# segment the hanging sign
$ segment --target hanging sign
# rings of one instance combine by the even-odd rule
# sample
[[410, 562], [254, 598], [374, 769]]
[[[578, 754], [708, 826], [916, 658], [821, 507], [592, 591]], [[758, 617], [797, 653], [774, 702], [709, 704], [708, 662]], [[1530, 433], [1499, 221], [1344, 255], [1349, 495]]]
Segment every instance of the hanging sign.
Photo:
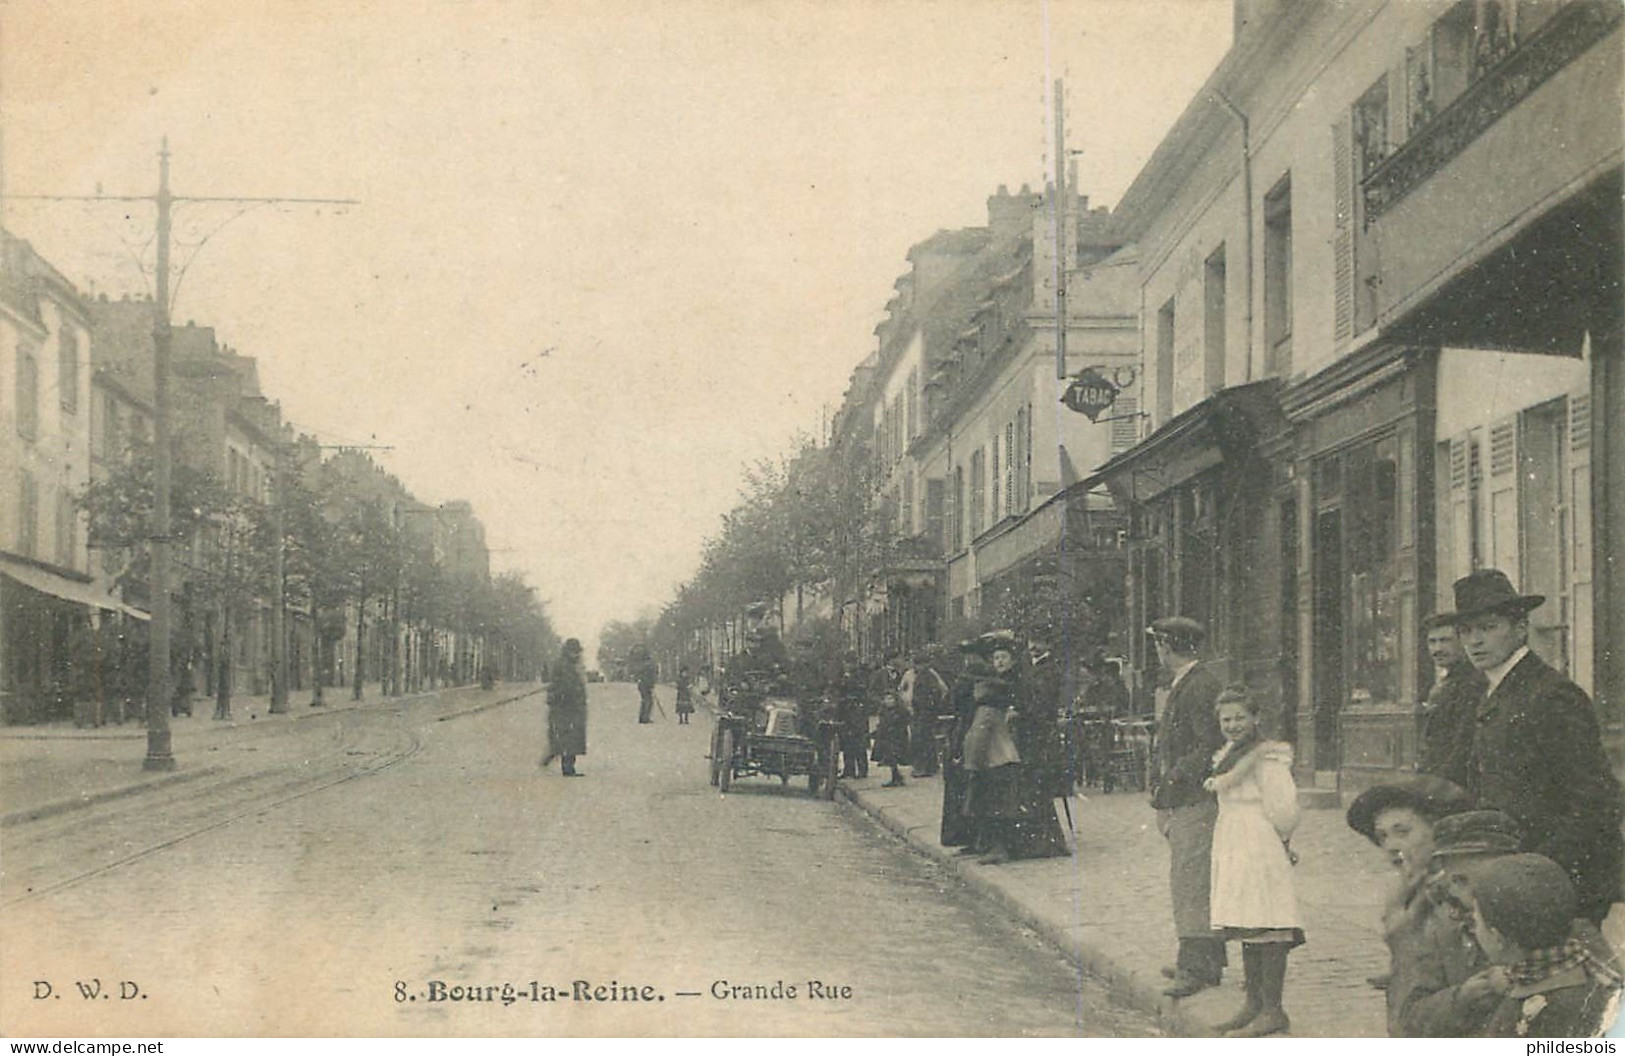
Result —
[[1061, 398], [1061, 402], [1074, 411], [1085, 414], [1092, 422], [1113, 405], [1121, 389], [1094, 368], [1089, 368], [1075, 377]]

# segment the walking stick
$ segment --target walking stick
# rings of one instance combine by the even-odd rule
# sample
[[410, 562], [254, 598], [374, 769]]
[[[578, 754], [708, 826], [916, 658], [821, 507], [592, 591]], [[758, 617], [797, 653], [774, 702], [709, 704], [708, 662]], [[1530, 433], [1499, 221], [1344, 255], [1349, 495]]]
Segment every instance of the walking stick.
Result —
[[663, 720], [669, 718], [665, 712], [659, 698], [658, 694], [651, 690], [651, 697]]
[[1070, 809], [1069, 796], [1065, 797], [1057, 797], [1061, 800], [1068, 824], [1068, 830], [1075, 835], [1076, 831]]

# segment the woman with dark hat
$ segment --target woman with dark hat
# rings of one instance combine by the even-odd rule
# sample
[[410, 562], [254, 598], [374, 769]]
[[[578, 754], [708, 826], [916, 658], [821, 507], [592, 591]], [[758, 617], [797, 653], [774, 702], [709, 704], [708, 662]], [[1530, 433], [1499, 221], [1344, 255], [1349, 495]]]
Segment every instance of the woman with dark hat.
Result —
[[1435, 826], [1442, 818], [1465, 811], [1471, 806], [1468, 796], [1458, 785], [1431, 775], [1406, 776], [1365, 790], [1351, 805], [1346, 816], [1349, 827], [1383, 850], [1398, 873], [1398, 886], [1385, 904], [1382, 921], [1384, 938], [1390, 950], [1390, 971], [1384, 983], [1387, 991], [1388, 1028], [1391, 1036], [1409, 1035], [1401, 1020], [1407, 1003], [1420, 992], [1432, 992], [1465, 978], [1470, 961], [1448, 923], [1433, 920], [1436, 907], [1428, 896], [1427, 881], [1436, 847]]
[[576, 638], [566, 640], [550, 673], [548, 688], [548, 751], [540, 763], [545, 769], [556, 756], [560, 759], [562, 775], [568, 777], [582, 776], [575, 768], [576, 755], [586, 754], [586, 685], [582, 662], [582, 645]]

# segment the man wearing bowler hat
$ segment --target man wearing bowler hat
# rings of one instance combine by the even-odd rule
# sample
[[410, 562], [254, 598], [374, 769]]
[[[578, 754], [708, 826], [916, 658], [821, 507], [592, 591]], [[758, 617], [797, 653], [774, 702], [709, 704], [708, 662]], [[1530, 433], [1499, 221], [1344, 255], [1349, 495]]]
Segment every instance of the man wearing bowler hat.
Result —
[[1156, 620], [1148, 630], [1156, 649], [1160, 667], [1170, 676], [1171, 687], [1158, 732], [1158, 778], [1152, 791], [1152, 806], [1157, 809], [1159, 828], [1168, 840], [1170, 855], [1170, 887], [1178, 945], [1176, 964], [1163, 972], [1172, 979], [1163, 992], [1170, 997], [1184, 997], [1219, 984], [1225, 961], [1224, 942], [1210, 929], [1209, 912], [1212, 837], [1218, 810], [1216, 797], [1202, 787], [1214, 754], [1224, 742], [1214, 707], [1222, 687], [1217, 673], [1197, 660], [1206, 629], [1189, 617], [1175, 616]]
[[1596, 715], [1587, 693], [1528, 649], [1528, 613], [1546, 600], [1542, 595], [1520, 595], [1503, 571], [1483, 568], [1454, 582], [1455, 610], [1451, 615], [1469, 659], [1487, 678], [1487, 695], [1479, 706], [1473, 745], [1474, 780], [1481, 807], [1500, 809], [1517, 821], [1526, 836], [1525, 850], [1548, 857], [1563, 867], [1574, 880], [1580, 916], [1599, 923], [1621, 895], [1621, 870], [1625, 849], [1620, 833], [1622, 794], [1602, 747]]

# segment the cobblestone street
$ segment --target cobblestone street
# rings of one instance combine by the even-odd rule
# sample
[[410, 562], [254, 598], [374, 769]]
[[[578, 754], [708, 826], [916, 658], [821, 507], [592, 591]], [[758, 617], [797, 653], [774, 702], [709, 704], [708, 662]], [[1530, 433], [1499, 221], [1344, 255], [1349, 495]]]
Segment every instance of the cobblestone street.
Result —
[[[1002, 1034], [1143, 1036], [1155, 1032], [1148, 1018], [1109, 1006], [1104, 989], [964, 887], [950, 871], [912, 854], [853, 810], [808, 797], [803, 782], [744, 779], [724, 798], [706, 784], [707, 724], [636, 726], [632, 687], [594, 685], [583, 781], [538, 769], [543, 720], [540, 696], [440, 723], [436, 706], [357, 710], [335, 729], [326, 761], [299, 780], [294, 761], [281, 763], [282, 779], [220, 787], [203, 782], [130, 798], [120, 812], [188, 812], [181, 829], [133, 825], [123, 842], [95, 809], [7, 829], [0, 1022], [6, 1033], [291, 1035], [808, 1034]], [[718, 998], [732, 987], [782, 984], [795, 998]], [[577, 981], [613, 987], [595, 994], [622, 1000], [573, 1000]], [[96, 979], [107, 998], [82, 997]], [[50, 824], [50, 840], [30, 835]]]

